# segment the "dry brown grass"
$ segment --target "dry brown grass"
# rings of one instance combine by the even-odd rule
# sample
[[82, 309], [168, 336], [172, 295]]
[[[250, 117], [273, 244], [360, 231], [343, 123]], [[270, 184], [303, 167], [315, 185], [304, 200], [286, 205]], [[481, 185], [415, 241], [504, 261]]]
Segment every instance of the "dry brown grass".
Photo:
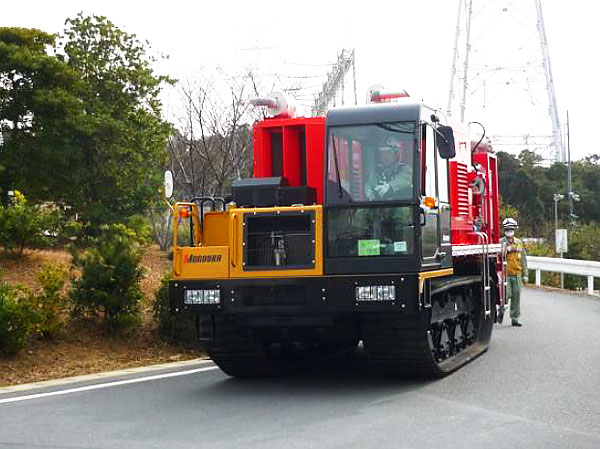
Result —
[[2, 279], [13, 285], [19, 283], [34, 289], [39, 287], [36, 278], [37, 273], [44, 263], [48, 263], [59, 264], [65, 266], [69, 266], [71, 261], [71, 256], [68, 252], [60, 250], [41, 250], [37, 251], [25, 250], [24, 254], [22, 258], [18, 258], [9, 253], [5, 253], [0, 250], [0, 269], [3, 273]]
[[49, 341], [41, 340], [35, 342], [12, 358], [0, 358], [0, 387], [5, 386], [114, 370], [196, 358], [200, 356], [198, 351], [166, 343], [157, 338], [151, 329], [143, 328], [134, 334], [119, 338], [108, 337], [103, 328], [87, 323], [70, 325], [61, 336]]
[[[103, 328], [95, 323], [72, 322], [67, 325], [61, 335], [51, 340], [35, 341], [13, 358], [0, 358], [0, 386], [11, 385], [127, 368], [171, 361], [191, 359], [201, 355], [198, 351], [176, 345], [166, 343], [159, 338], [153, 328], [152, 315], [152, 301], [163, 274], [171, 267], [167, 255], [156, 246], [145, 249], [142, 261], [145, 271], [142, 287], [145, 297], [142, 307], [144, 324], [137, 330], [124, 337], [116, 338], [108, 336]], [[46, 250], [42, 251], [27, 252], [24, 258], [17, 259], [5, 254], [0, 254], [0, 269], [4, 272], [3, 279], [13, 285], [19, 283], [34, 289], [39, 288], [36, 278], [37, 273], [44, 263], [56, 263], [66, 266], [70, 265], [71, 257], [68, 252], [57, 250]]]

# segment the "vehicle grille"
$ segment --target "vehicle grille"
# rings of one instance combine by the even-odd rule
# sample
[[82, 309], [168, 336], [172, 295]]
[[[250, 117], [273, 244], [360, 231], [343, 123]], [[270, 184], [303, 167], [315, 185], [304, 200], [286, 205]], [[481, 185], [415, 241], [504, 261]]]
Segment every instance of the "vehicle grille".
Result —
[[245, 236], [244, 255], [245, 269], [313, 268], [314, 264], [314, 215], [310, 213], [287, 213], [285, 214], [267, 214], [247, 215], [245, 219]]

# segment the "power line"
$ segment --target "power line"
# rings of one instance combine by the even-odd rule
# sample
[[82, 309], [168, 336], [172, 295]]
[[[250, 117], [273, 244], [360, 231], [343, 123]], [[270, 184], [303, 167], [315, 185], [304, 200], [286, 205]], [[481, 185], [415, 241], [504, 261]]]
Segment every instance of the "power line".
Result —
[[335, 65], [335, 63], [323, 64], [309, 64], [305, 63], [289, 62], [288, 60], [287, 64], [299, 66], [312, 67], [331, 67]]
[[324, 83], [321, 91], [316, 98], [312, 110], [312, 115], [315, 116], [324, 114], [328, 106], [335, 98], [337, 93], [341, 88], [342, 96], [342, 105], [344, 100], [344, 78], [351, 67], [353, 70], [355, 103], [357, 102], [355, 72], [355, 53], [353, 49], [344, 49], [338, 56], [337, 62], [329, 73], [327, 81]]

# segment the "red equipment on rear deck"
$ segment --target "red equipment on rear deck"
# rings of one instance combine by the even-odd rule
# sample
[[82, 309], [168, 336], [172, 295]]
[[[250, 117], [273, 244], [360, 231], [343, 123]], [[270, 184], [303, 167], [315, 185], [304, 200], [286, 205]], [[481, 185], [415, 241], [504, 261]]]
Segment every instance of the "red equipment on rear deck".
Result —
[[[495, 155], [487, 151], [488, 147], [481, 144], [475, 147], [468, 135], [468, 129], [464, 124], [453, 124], [456, 138], [456, 156], [449, 161], [449, 184], [451, 215], [451, 242], [453, 246], [472, 245], [480, 244], [476, 232], [482, 232], [488, 235], [488, 244], [496, 244], [500, 242], [497, 160]], [[317, 193], [317, 204], [323, 204], [323, 182], [326, 122], [324, 117], [268, 118], [254, 124], [254, 177], [263, 178], [280, 176], [286, 179], [289, 186], [306, 186], [314, 188]]]
[[292, 187], [301, 186], [313, 187], [317, 193], [318, 204], [322, 204], [323, 198], [323, 173], [325, 134], [325, 119], [321, 117], [307, 118], [302, 118], [268, 119], [256, 123], [254, 127], [254, 177], [261, 178], [281, 176], [287, 179], [288, 185]]

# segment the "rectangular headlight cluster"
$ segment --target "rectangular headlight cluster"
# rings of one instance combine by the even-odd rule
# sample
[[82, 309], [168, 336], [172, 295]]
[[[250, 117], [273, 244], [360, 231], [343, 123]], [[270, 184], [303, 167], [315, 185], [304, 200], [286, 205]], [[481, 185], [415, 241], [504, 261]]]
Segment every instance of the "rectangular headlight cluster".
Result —
[[395, 301], [396, 297], [395, 286], [393, 285], [378, 285], [374, 286], [357, 286], [355, 289], [356, 301]]
[[184, 304], [220, 304], [220, 290], [216, 289], [205, 289], [201, 290], [185, 290], [184, 295]]

